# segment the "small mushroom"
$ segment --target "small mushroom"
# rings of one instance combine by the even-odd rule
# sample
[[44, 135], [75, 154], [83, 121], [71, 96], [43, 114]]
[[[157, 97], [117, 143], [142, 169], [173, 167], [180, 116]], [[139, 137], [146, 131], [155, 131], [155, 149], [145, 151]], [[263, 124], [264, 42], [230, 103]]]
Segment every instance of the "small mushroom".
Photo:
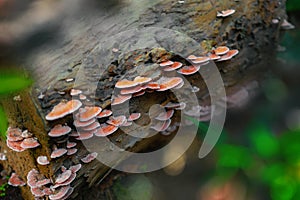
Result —
[[18, 152], [22, 152], [27, 149], [24, 148], [22, 147], [21, 146], [22, 141], [18, 141], [14, 142], [7, 140], [6, 139], [6, 143], [8, 147], [14, 151]]
[[92, 138], [94, 134], [95, 130], [90, 131], [80, 132], [79, 131], [79, 135], [80, 136], [76, 137], [76, 140], [86, 140]]
[[50, 163], [47, 157], [48, 156], [38, 156], [37, 161], [38, 164], [43, 165], [48, 165]]
[[111, 102], [112, 107], [114, 105], [118, 105], [123, 103], [130, 99], [132, 96], [130, 95], [116, 95], [118, 96], [114, 96], [113, 99], [112, 104]]
[[36, 187], [41, 187], [50, 183], [51, 183], [51, 180], [49, 179], [44, 178], [42, 179], [37, 181], [36, 183]]
[[160, 113], [156, 118], [155, 116], [155, 119], [161, 121], [165, 121], [169, 119], [173, 116], [174, 112], [174, 110], [168, 110], [170, 111]]
[[134, 78], [134, 82], [140, 85], [146, 84], [147, 83], [151, 81], [153, 79], [149, 77], [144, 77], [138, 76]]
[[91, 120], [91, 119], [96, 117], [102, 110], [102, 108], [97, 106], [91, 107], [87, 106], [85, 107], [81, 109], [80, 108], [79, 115], [79, 120], [82, 122], [88, 121]]
[[74, 148], [67, 149], [67, 152], [68, 150], [67, 155], [71, 156], [69, 155], [75, 155], [73, 154], [77, 153], [78, 149]]
[[100, 126], [99, 122], [97, 121], [92, 124], [88, 126], [82, 128], [83, 131], [90, 131], [94, 130]]
[[65, 147], [70, 148], [72, 148], [76, 146], [77, 144], [78, 143], [74, 142], [67, 141], [67, 146]]
[[16, 173], [12, 173], [8, 181], [8, 184], [15, 187], [22, 186], [26, 185], [26, 184]]
[[140, 118], [141, 117], [141, 113], [131, 113], [127, 120], [128, 121], [134, 121]]
[[138, 85], [140, 83], [134, 82], [136, 81], [132, 81], [125, 79], [123, 80], [118, 81], [115, 85], [115, 87], [121, 89], [133, 87]]
[[79, 109], [82, 105], [82, 103], [78, 100], [71, 100], [67, 102], [63, 101], [54, 107], [51, 112], [46, 115], [46, 120], [55, 120], [63, 117], [74, 112]]
[[66, 181], [68, 179], [69, 179], [72, 174], [72, 171], [70, 170], [66, 170], [66, 171], [58, 175], [59, 176], [55, 179], [55, 183], [62, 183]]
[[40, 146], [40, 145], [36, 138], [27, 138], [22, 141], [20, 146], [25, 149], [35, 148], [39, 146]]
[[171, 123], [171, 120], [169, 119], [165, 121], [155, 121], [155, 125], [152, 125], [149, 127], [159, 132], [162, 132], [167, 130]]
[[71, 132], [72, 129], [68, 126], [66, 126], [68, 125], [64, 126], [60, 124], [59, 124], [57, 125], [56, 125], [52, 128], [48, 134], [51, 137], [58, 137], [68, 134], [70, 132]]
[[192, 60], [193, 63], [195, 64], [199, 64], [208, 62], [210, 59], [209, 57], [197, 57], [197, 58]]
[[179, 77], [170, 77], [172, 78], [167, 77], [163, 77], [158, 80], [160, 84], [160, 89], [156, 91], [165, 91], [173, 88], [177, 86], [183, 82], [183, 79]]
[[160, 84], [156, 82], [148, 82], [150, 83], [146, 84], [147, 89], [157, 90], [160, 89]]
[[110, 117], [108, 121], [106, 121], [106, 123], [114, 126], [118, 126], [117, 127], [122, 125], [122, 124], [126, 122], [126, 116], [122, 115], [116, 117], [112, 116]]
[[67, 153], [67, 150], [63, 148], [60, 148], [55, 150], [51, 153], [50, 157], [53, 158], [57, 158], [62, 156]]
[[89, 163], [93, 161], [98, 155], [98, 153], [96, 152], [92, 152], [94, 153], [91, 153], [85, 156], [85, 157], [80, 160], [85, 163]]
[[55, 189], [62, 186], [66, 186], [71, 184], [76, 178], [76, 173], [73, 173], [72, 171], [72, 173], [68, 179], [63, 182], [59, 183], [57, 183], [51, 188]]
[[166, 62], [162, 62], [159, 64], [162, 68], [163, 67], [169, 66], [174, 64], [174, 62], [172, 61], [164, 61]]
[[163, 70], [167, 72], [172, 71], [173, 71], [180, 68], [180, 66], [181, 68], [183, 64], [179, 62], [174, 62], [173, 64], [164, 68]]
[[81, 127], [85, 127], [90, 125], [94, 123], [96, 120], [97, 119], [93, 118], [87, 121], [83, 122], [79, 121], [81, 120], [76, 119], [73, 124], [75, 124], [73, 125], [77, 127], [77, 128]]
[[13, 128], [9, 127], [7, 131], [7, 140], [11, 141], [12, 142], [20, 141], [24, 139], [22, 136], [22, 130], [18, 128]]
[[190, 75], [195, 74], [198, 70], [199, 72], [200, 66], [198, 65], [192, 65], [190, 66], [185, 66], [177, 71], [179, 73], [185, 75]]
[[109, 135], [117, 131], [118, 129], [118, 127], [116, 126], [111, 125], [107, 124], [101, 124], [101, 127], [97, 129], [94, 133], [95, 136], [100, 137], [104, 137]]
[[54, 191], [53, 194], [49, 195], [49, 199], [52, 200], [59, 200], [63, 198], [68, 192], [70, 188], [70, 186], [68, 185], [66, 186], [60, 187], [59, 189]]
[[220, 11], [222, 12], [217, 12], [217, 17], [226, 17], [231, 15], [236, 12], [235, 11], [234, 9], [227, 9], [229, 10]]
[[44, 190], [38, 187], [31, 187], [31, 192], [34, 197], [41, 197], [45, 196], [44, 192], [42, 191]]
[[76, 173], [77, 172], [81, 169], [82, 165], [80, 164], [76, 164], [78, 165], [74, 165], [69, 168], [72, 172], [72, 173]]
[[121, 95], [128, 95], [136, 93], [141, 91], [145, 89], [144, 88], [140, 86], [135, 86], [137, 87], [122, 89], [120, 92]]
[[224, 46], [219, 46], [213, 50], [213, 53], [220, 56], [221, 55], [223, 55], [227, 53], [227, 51], [228, 53], [230, 49], [228, 47]]
[[237, 50], [231, 50], [229, 51], [225, 54], [226, 55], [221, 56], [221, 58], [216, 61], [224, 61], [229, 60], [233, 57], [239, 53], [239, 51]]
[[145, 94], [145, 90], [138, 92], [133, 94], [132, 96], [135, 97], [141, 96]]
[[112, 111], [107, 109], [103, 109], [105, 110], [101, 110], [103, 111], [97, 115], [97, 118], [101, 118], [108, 117], [112, 115]]
[[82, 91], [80, 90], [75, 89], [71, 89], [70, 95], [72, 96], [76, 96], [82, 93]]

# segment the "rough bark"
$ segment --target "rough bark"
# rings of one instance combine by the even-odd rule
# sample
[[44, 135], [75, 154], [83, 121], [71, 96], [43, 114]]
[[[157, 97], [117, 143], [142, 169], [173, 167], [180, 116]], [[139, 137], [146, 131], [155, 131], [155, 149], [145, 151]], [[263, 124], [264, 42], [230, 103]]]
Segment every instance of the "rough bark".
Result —
[[[175, 1], [142, 1], [138, 0], [125, 2], [117, 1], [103, 7], [99, 4], [84, 7], [88, 10], [68, 13], [61, 21], [59, 28], [56, 33], [57, 37], [51, 44], [45, 44], [28, 53], [23, 64], [33, 75], [36, 79], [35, 85], [31, 89], [20, 93], [22, 101], [13, 101], [11, 97], [0, 100], [9, 118], [10, 126], [27, 129], [35, 135], [41, 143], [41, 147], [19, 153], [14, 152], [6, 147], [5, 141], [1, 140], [1, 151], [7, 150], [8, 161], [2, 162], [6, 170], [16, 172], [25, 180], [28, 172], [34, 167], [49, 178], [55, 177], [60, 171], [60, 167], [80, 163], [80, 158], [88, 152], [82, 144], [77, 145], [79, 150], [75, 157], [68, 156], [53, 160], [49, 166], [41, 166], [36, 163], [37, 156], [44, 155], [50, 158], [51, 148], [57, 141], [48, 137], [47, 132], [57, 123], [67, 123], [72, 125], [73, 115], [53, 122], [45, 121], [45, 115], [57, 104], [62, 100], [71, 98], [68, 94], [72, 88], [79, 88], [93, 101], [83, 103], [87, 105], [94, 103], [104, 108], [109, 108], [111, 95], [117, 80], [125, 74], [129, 77], [138, 75], [133, 73], [135, 69], [157, 57], [161, 59], [161, 52], [151, 52], [152, 47], [164, 47], [168, 52], [164, 55], [184, 61], [184, 57], [193, 53], [200, 54], [208, 52], [214, 45], [224, 45], [240, 50], [239, 55], [229, 61], [215, 63], [222, 75], [228, 94], [232, 94], [243, 87], [247, 88], [250, 82], [260, 79], [264, 67], [272, 56], [272, 51], [275, 47], [279, 32], [280, 24], [273, 24], [272, 19], [285, 19], [284, 2], [280, 1], [251, 0], [233, 1], [208, 2], [203, 2], [199, 0], [187, 1], [182, 4]], [[72, 197], [81, 198], [80, 191], [87, 187], [86, 182], [91, 186], [102, 181], [110, 169], [97, 161], [84, 165], [71, 185], [75, 187]], [[128, 148], [136, 152], [157, 148], [173, 137], [157, 136], [150, 139], [140, 141], [126, 135], [120, 131], [109, 138], [123, 148]], [[136, 102], [131, 102], [131, 110], [140, 110], [145, 113], [154, 102], [165, 103], [174, 97], [169, 93], [155, 94], [138, 99]], [[199, 75], [188, 77], [189, 82], [200, 88], [199, 97], [200, 102], [205, 103], [209, 102], [209, 97], [203, 81]], [[237, 13], [226, 18], [215, 18], [218, 10], [235, 9]], [[25, 199], [33, 199], [29, 187], [25, 186], [21, 188]], [[37, 98], [41, 92], [45, 97], [41, 100]], [[65, 82], [71, 78], [76, 78], [75, 82]], [[118, 53], [112, 52], [113, 48], [119, 49]], [[62, 96], [58, 91], [67, 93]], [[117, 158], [117, 162], [125, 158]], [[165, 28], [159, 30], [153, 27]], [[135, 47], [149, 47], [141, 49]], [[59, 146], [66, 146], [64, 142]]]

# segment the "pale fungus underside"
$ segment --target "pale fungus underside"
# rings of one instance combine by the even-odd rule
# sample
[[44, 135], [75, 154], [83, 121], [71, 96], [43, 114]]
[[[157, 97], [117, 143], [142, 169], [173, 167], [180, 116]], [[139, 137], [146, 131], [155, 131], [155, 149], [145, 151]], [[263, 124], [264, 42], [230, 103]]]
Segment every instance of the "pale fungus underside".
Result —
[[[1, 101], [7, 111], [10, 123], [7, 139], [1, 146], [9, 152], [7, 161], [3, 161], [4, 169], [12, 168], [19, 176], [12, 175], [21, 186], [23, 179], [28, 185], [22, 187], [23, 197], [33, 200], [33, 196], [54, 199], [79, 198], [81, 189], [102, 181], [109, 169], [98, 161], [96, 153], [93, 149], [86, 149], [82, 142], [96, 143], [97, 139], [107, 137], [115, 145], [123, 149], [135, 152], [144, 151], [151, 145], [161, 146], [172, 138], [178, 127], [178, 120], [182, 114], [204, 121], [210, 120], [211, 107], [206, 86], [198, 72], [209, 69], [214, 62], [222, 75], [229, 97], [228, 103], [232, 105], [248, 97], [247, 83], [258, 77], [246, 77], [248, 68], [262, 61], [255, 58], [264, 53], [267, 46], [272, 49], [274, 42], [266, 43], [270, 37], [276, 38], [281, 21], [276, 26], [271, 20], [275, 18], [285, 19], [285, 15], [280, 5], [263, 2], [245, 11], [245, 2], [227, 2], [221, 6], [217, 3], [216, 8], [205, 2], [193, 2], [178, 4], [165, 1], [155, 5], [155, 9], [144, 9], [131, 24], [135, 26], [146, 27], [153, 25], [182, 32], [197, 41], [198, 49], [189, 49], [188, 42], [181, 43], [175, 38], [169, 38], [170, 41], [157, 40], [157, 44], [166, 48], [148, 48], [129, 50], [130, 45], [115, 42], [104, 51], [93, 42], [95, 38], [86, 38], [86, 30], [79, 30], [81, 37], [69, 42], [60, 43], [65, 45], [53, 52], [46, 48], [43, 56], [29, 64], [37, 75], [49, 68], [49, 74], [41, 76], [33, 90], [21, 93], [21, 102], [6, 100]], [[131, 130], [135, 125], [148, 126], [149, 130], [160, 133], [150, 138], [140, 139], [127, 134], [122, 130]], [[182, 95], [195, 94], [199, 97], [200, 106], [192, 106], [188, 101], [182, 102], [174, 95], [174, 91], [183, 91]], [[77, 73], [81, 66], [84, 70], [84, 82], [76, 82], [82, 75]], [[251, 21], [253, 14], [261, 12], [269, 15], [258, 15], [255, 23]], [[157, 111], [150, 114], [150, 107], [155, 104], [159, 105]], [[61, 64], [61, 55], [69, 51], [66, 59]], [[99, 24], [93, 29], [96, 33], [104, 28]], [[90, 83], [96, 83], [95, 91], [89, 91]], [[125, 113], [120, 111], [127, 103], [130, 109]], [[100, 63], [105, 57], [110, 61], [106, 66]], [[251, 35], [252, 26], [261, 28]], [[107, 34], [114, 34], [113, 30], [107, 30]], [[171, 22], [162, 16], [173, 18]], [[83, 48], [73, 48], [68, 45], [79, 46]], [[176, 53], [167, 47], [175, 47]], [[187, 126], [189, 122], [179, 122]], [[65, 63], [73, 63], [71, 67]], [[128, 12], [121, 9], [120, 13]], [[187, 87], [188, 82], [193, 87]], [[222, 16], [217, 17], [218, 11]], [[230, 11], [231, 7], [236, 12]]]

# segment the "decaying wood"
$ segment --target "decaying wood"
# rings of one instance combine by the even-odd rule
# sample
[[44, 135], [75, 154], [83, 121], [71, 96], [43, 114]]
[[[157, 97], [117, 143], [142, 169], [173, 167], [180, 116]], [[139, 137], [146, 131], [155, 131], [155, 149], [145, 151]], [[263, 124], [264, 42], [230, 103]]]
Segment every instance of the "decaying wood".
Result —
[[[213, 46], [225, 45], [240, 51], [239, 55], [229, 61], [216, 63], [222, 75], [228, 94], [233, 94], [241, 88], [252, 88], [248, 84], [260, 78], [260, 73], [271, 57], [278, 38], [280, 24], [272, 24], [272, 19], [285, 19], [284, 2], [280, 1], [249, 0], [237, 1], [216, 1], [213, 6], [210, 1], [188, 0], [183, 3], [175, 1], [144, 1], [136, 0], [132, 1], [115, 2], [108, 6], [101, 5], [84, 7], [89, 11], [72, 11], [60, 21], [60, 28], [56, 31], [57, 39], [50, 44], [44, 44], [28, 54], [23, 64], [33, 75], [36, 79], [36, 83], [32, 89], [20, 93], [21, 101], [13, 101], [11, 97], [1, 100], [9, 119], [10, 126], [30, 130], [41, 143], [41, 147], [19, 153], [14, 152], [6, 147], [5, 141], [1, 140], [1, 151], [7, 150], [8, 161], [1, 162], [7, 171], [14, 171], [25, 180], [28, 172], [33, 168], [37, 169], [50, 179], [59, 174], [61, 165], [67, 166], [80, 163], [80, 159], [89, 152], [82, 144], [78, 145], [79, 152], [74, 156], [66, 156], [60, 159], [52, 160], [50, 166], [39, 166], [35, 160], [40, 155], [46, 155], [49, 159], [53, 145], [58, 141], [48, 137], [47, 132], [57, 123], [72, 125], [73, 115], [51, 122], [45, 120], [45, 115], [57, 104], [62, 100], [71, 98], [69, 93], [72, 88], [82, 89], [92, 102], [84, 102], [85, 106], [95, 104], [104, 108], [110, 108], [110, 101], [114, 88], [115, 83], [124, 75], [130, 78], [149, 72], [148, 65], [166, 57], [179, 59], [185, 62], [184, 58], [192, 53], [200, 55], [209, 52]], [[88, 164], [84, 164], [72, 185], [76, 189], [71, 197], [82, 198], [80, 191], [87, 189], [87, 181], [90, 187], [104, 178], [109, 168], [97, 161]], [[172, 138], [171, 136], [158, 136], [145, 140], [138, 140], [120, 132], [109, 137], [111, 141], [124, 148], [136, 152], [143, 151], [160, 145]], [[150, 95], [146, 95], [131, 102], [130, 110], [146, 113], [151, 105], [157, 103], [165, 103], [174, 98], [171, 93], [166, 92], [162, 95], [154, 93]], [[200, 88], [199, 97], [200, 102], [206, 103], [210, 100], [204, 83], [199, 74], [187, 78], [190, 83]], [[216, 18], [217, 10], [236, 9], [235, 14], [226, 18]], [[25, 199], [33, 199], [30, 189], [27, 185], [21, 189]], [[38, 99], [40, 93], [46, 96], [42, 99]], [[116, 157], [116, 163], [125, 158]], [[162, 46], [166, 51], [154, 49]], [[66, 79], [76, 79], [68, 83]], [[58, 145], [64, 147], [65, 142]], [[146, 123], [147, 119], [141, 122]]]

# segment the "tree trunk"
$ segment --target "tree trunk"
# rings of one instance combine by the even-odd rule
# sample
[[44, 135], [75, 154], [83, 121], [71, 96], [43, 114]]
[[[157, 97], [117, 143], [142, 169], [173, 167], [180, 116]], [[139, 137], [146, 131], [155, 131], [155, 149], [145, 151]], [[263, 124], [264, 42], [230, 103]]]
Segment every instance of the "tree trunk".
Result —
[[[97, 151], [107, 151], [107, 145], [93, 138], [83, 142], [77, 141], [78, 152], [73, 156], [63, 156], [62, 158], [52, 159], [50, 165], [43, 166], [36, 164], [36, 158], [40, 155], [46, 155], [49, 159], [54, 145], [61, 147], [66, 147], [67, 136], [58, 140], [48, 136], [48, 132], [54, 125], [66, 123], [74, 129], [72, 115], [53, 121], [48, 121], [44, 118], [52, 109], [56, 105], [63, 100], [71, 100], [70, 90], [74, 88], [82, 90], [89, 100], [81, 101], [85, 105], [95, 105], [110, 109], [111, 97], [114, 91], [114, 85], [123, 76], [129, 79], [141, 75], [148, 74], [158, 69], [149, 67], [149, 63], [155, 63], [168, 59], [173, 59], [185, 62], [188, 55], [204, 55], [211, 51], [214, 46], [226, 45], [231, 49], [238, 49], [240, 54], [228, 61], [215, 63], [220, 71], [228, 96], [232, 96], [242, 89], [248, 91], [252, 89], [253, 83], [263, 76], [262, 72], [273, 56], [279, 34], [280, 24], [285, 17], [285, 2], [281, 1], [250, 0], [238, 1], [209, 1], [205, 2], [198, 0], [181, 2], [168, 0], [162, 1], [143, 1], [139, 0], [121, 1], [115, 0], [110, 3], [78, 1], [78, 8], [67, 9], [65, 13], [54, 19], [52, 24], [57, 30], [51, 30], [51, 40], [27, 52], [21, 49], [16, 52], [23, 55], [22, 64], [32, 74], [36, 81], [31, 89], [20, 93], [21, 101], [15, 101], [10, 97], [1, 100], [9, 119], [9, 125], [23, 130], [27, 129], [36, 137], [41, 145], [37, 148], [18, 153], [7, 148], [5, 140], [0, 141], [1, 151], [7, 150], [8, 161], [0, 161], [8, 172], [14, 171], [25, 180], [28, 173], [33, 168], [53, 180], [61, 171], [61, 166], [68, 167], [79, 163], [83, 166], [77, 174], [76, 180], [70, 184], [75, 188], [71, 198], [83, 198], [80, 192], [97, 183], [106, 184], [103, 180], [111, 169], [96, 160], [86, 165], [79, 160], [94, 150], [85, 148], [97, 146]], [[159, 148], [172, 139], [173, 134], [168, 136], [160, 135], [143, 140], [132, 137], [119, 130], [116, 134], [109, 136], [110, 140], [119, 147], [135, 152], [146, 151]], [[130, 101], [129, 110], [147, 113], [152, 104], [165, 104], [170, 101], [176, 99], [170, 92], [154, 92]], [[197, 98], [202, 105], [208, 105], [210, 100], [208, 92], [204, 82], [200, 74], [185, 77], [191, 84], [200, 88]], [[217, 16], [217, 11], [236, 9], [235, 14], [224, 18]], [[29, 185], [22, 187], [22, 194], [25, 199], [33, 199]], [[112, 165], [116, 165], [127, 157], [116, 155], [109, 161]], [[241, 97], [228, 99], [228, 103], [237, 104]], [[142, 118], [140, 123], [144, 124], [148, 122], [146, 118]], [[272, 19], [279, 19], [279, 23], [273, 23]], [[177, 120], [179, 114], [176, 114], [173, 124]], [[44, 98], [37, 98], [41, 93]]]

